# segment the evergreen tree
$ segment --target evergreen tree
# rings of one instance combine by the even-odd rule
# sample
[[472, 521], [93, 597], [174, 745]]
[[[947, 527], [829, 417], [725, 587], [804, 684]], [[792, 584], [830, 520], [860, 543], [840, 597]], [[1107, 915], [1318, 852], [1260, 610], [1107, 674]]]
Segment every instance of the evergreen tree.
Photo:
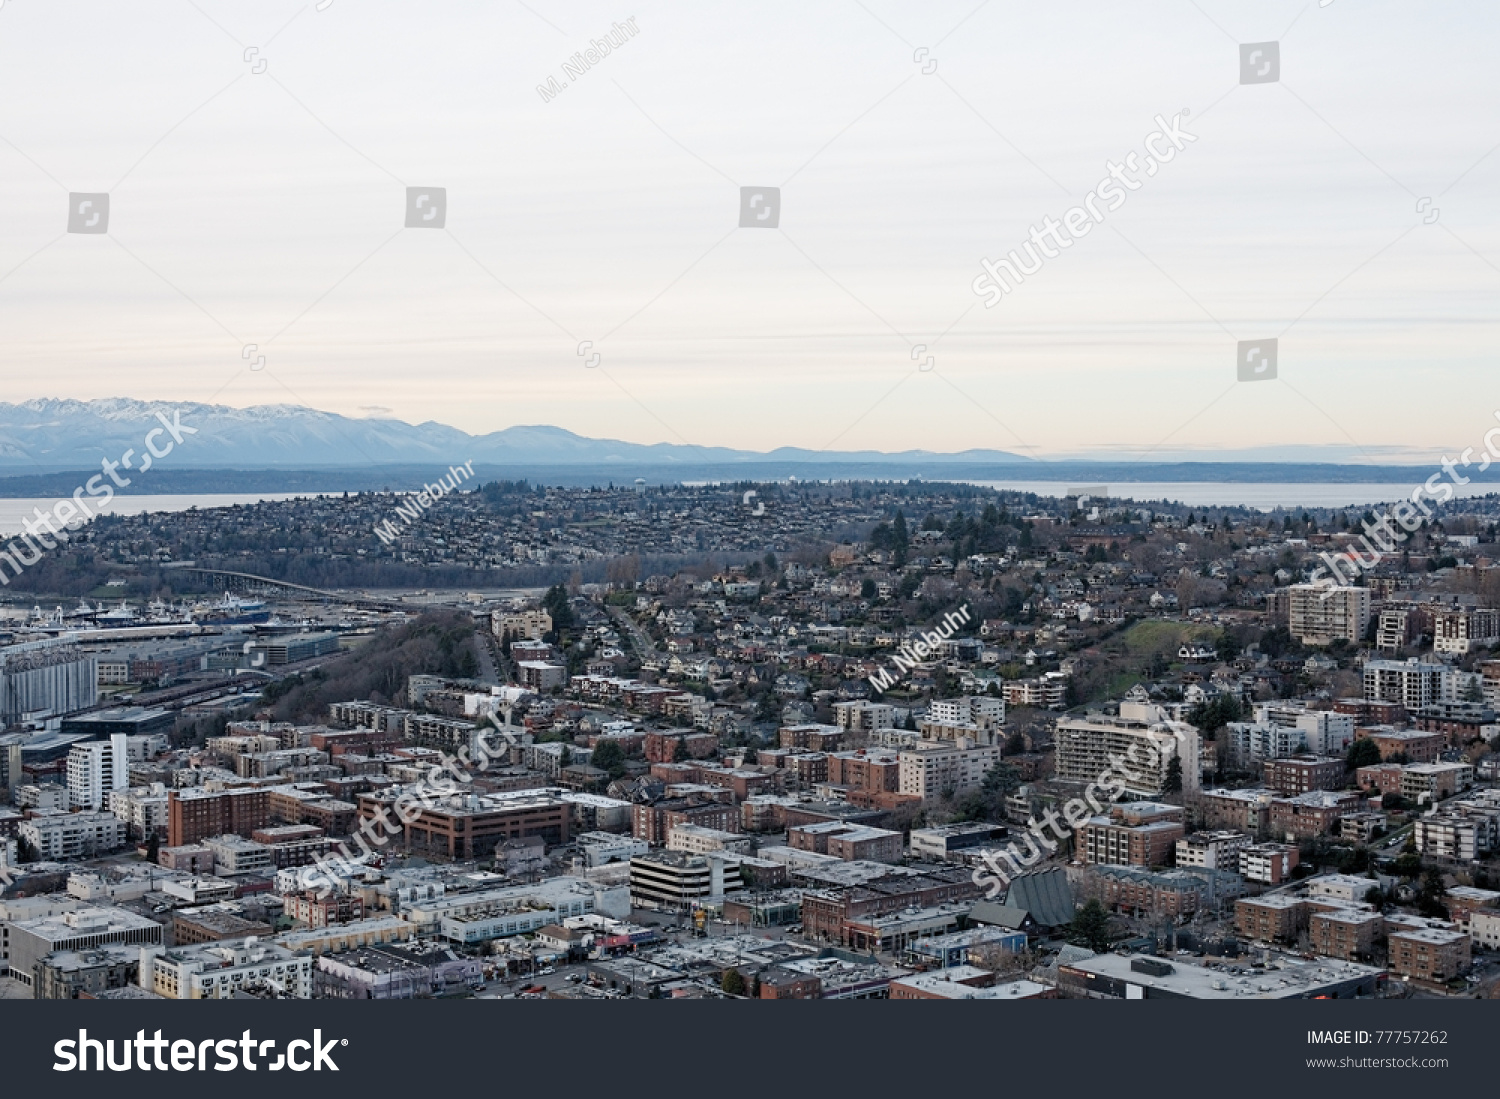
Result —
[[617, 741], [610, 739], [604, 739], [599, 741], [594, 749], [591, 761], [593, 766], [607, 773], [611, 779], [620, 778], [625, 772], [624, 760], [625, 756], [623, 750]]
[[1111, 942], [1108, 913], [1100, 901], [1092, 898], [1076, 914], [1070, 926], [1069, 941], [1077, 945], [1084, 946], [1098, 953], [1107, 952]]
[[1346, 770], [1354, 771], [1361, 767], [1372, 766], [1381, 762], [1381, 756], [1379, 748], [1371, 738], [1363, 738], [1354, 741], [1349, 747], [1346, 758]]

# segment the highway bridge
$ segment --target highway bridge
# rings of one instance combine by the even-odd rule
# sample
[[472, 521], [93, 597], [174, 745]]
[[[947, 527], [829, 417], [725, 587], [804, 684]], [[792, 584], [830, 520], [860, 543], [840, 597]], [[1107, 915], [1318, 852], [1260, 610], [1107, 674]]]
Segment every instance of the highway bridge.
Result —
[[360, 594], [335, 592], [238, 571], [205, 568], [193, 566], [181, 566], [170, 571], [200, 575], [210, 578], [215, 589], [274, 594], [285, 593], [368, 609], [419, 612], [424, 608], [419, 605], [391, 600], [380, 599]]

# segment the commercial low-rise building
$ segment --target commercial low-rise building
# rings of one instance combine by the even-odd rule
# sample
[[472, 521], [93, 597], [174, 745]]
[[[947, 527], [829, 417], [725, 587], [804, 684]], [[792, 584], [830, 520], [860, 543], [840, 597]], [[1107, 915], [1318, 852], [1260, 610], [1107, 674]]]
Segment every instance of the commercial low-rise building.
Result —
[[1386, 975], [1382, 969], [1353, 962], [1281, 958], [1266, 970], [1237, 974], [1180, 960], [1140, 956], [1125, 956], [1109, 953], [1058, 965], [1059, 990], [1066, 998], [1115, 999], [1288, 1000], [1295, 999], [1342, 999], [1373, 995]]
[[77, 906], [71, 910], [8, 922], [5, 928], [9, 975], [29, 987], [33, 986], [36, 966], [41, 959], [55, 951], [79, 951], [117, 945], [125, 946], [159, 944], [162, 940], [162, 927], [156, 922], [124, 909], [111, 907]]

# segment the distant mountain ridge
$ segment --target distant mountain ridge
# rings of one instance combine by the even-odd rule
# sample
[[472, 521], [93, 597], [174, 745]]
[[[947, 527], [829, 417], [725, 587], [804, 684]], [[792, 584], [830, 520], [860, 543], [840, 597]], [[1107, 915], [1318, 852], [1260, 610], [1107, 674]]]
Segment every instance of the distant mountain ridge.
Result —
[[828, 452], [785, 447], [766, 453], [719, 447], [659, 443], [651, 445], [585, 437], [561, 428], [542, 425], [513, 426], [483, 435], [472, 435], [454, 427], [430, 421], [415, 425], [389, 418], [357, 419], [295, 405], [267, 405], [241, 409], [218, 405], [111, 399], [40, 399], [0, 404], [0, 468], [13, 473], [92, 468], [133, 448], [140, 454], [145, 433], [158, 425], [156, 414], [175, 415], [198, 433], [187, 437], [169, 464], [176, 468], [309, 469], [331, 467], [436, 465], [440, 467], [471, 461], [489, 466], [580, 466], [613, 467], [685, 465], [699, 467], [761, 462], [896, 464], [955, 462], [967, 464], [1034, 464], [1031, 459], [999, 450], [971, 450], [950, 455], [927, 452]]
[[[784, 481], [790, 478], [844, 480], [1046, 481], [1082, 486], [1136, 482], [1413, 483], [1430, 477], [1440, 459], [1404, 447], [1276, 446], [1220, 451], [1158, 451], [1142, 461], [1122, 446], [1119, 451], [1040, 460], [1001, 450], [822, 451], [786, 446], [766, 452], [670, 443], [642, 444], [586, 437], [555, 426], [520, 424], [478, 436], [434, 421], [414, 425], [394, 418], [353, 418], [296, 405], [229, 406], [113, 398], [92, 400], [42, 399], [0, 404], [0, 498], [71, 492], [80, 471], [99, 471], [102, 460], [117, 460], [129, 449], [141, 455], [146, 434], [160, 425], [157, 414], [197, 430], [125, 492], [142, 493], [356, 491], [386, 487], [415, 488], [454, 465], [472, 462], [479, 479], [513, 478], [558, 485], [621, 483], [640, 477], [651, 483]], [[1467, 472], [1476, 481], [1500, 484], [1500, 462], [1483, 474], [1473, 465]]]

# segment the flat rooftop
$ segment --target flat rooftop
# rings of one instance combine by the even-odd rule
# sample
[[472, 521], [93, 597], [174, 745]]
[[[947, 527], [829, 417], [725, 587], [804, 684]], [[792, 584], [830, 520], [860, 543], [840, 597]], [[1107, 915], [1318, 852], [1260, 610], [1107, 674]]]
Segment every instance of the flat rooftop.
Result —
[[1065, 964], [1060, 968], [1116, 980], [1171, 996], [1195, 999], [1232, 1000], [1276, 1000], [1309, 998], [1351, 983], [1375, 979], [1385, 972], [1381, 968], [1328, 959], [1306, 962], [1288, 960], [1260, 971], [1235, 974], [1225, 969], [1213, 969], [1176, 959], [1148, 958], [1152, 962], [1165, 963], [1171, 970], [1160, 976], [1134, 970], [1131, 963], [1145, 956], [1103, 954]]

